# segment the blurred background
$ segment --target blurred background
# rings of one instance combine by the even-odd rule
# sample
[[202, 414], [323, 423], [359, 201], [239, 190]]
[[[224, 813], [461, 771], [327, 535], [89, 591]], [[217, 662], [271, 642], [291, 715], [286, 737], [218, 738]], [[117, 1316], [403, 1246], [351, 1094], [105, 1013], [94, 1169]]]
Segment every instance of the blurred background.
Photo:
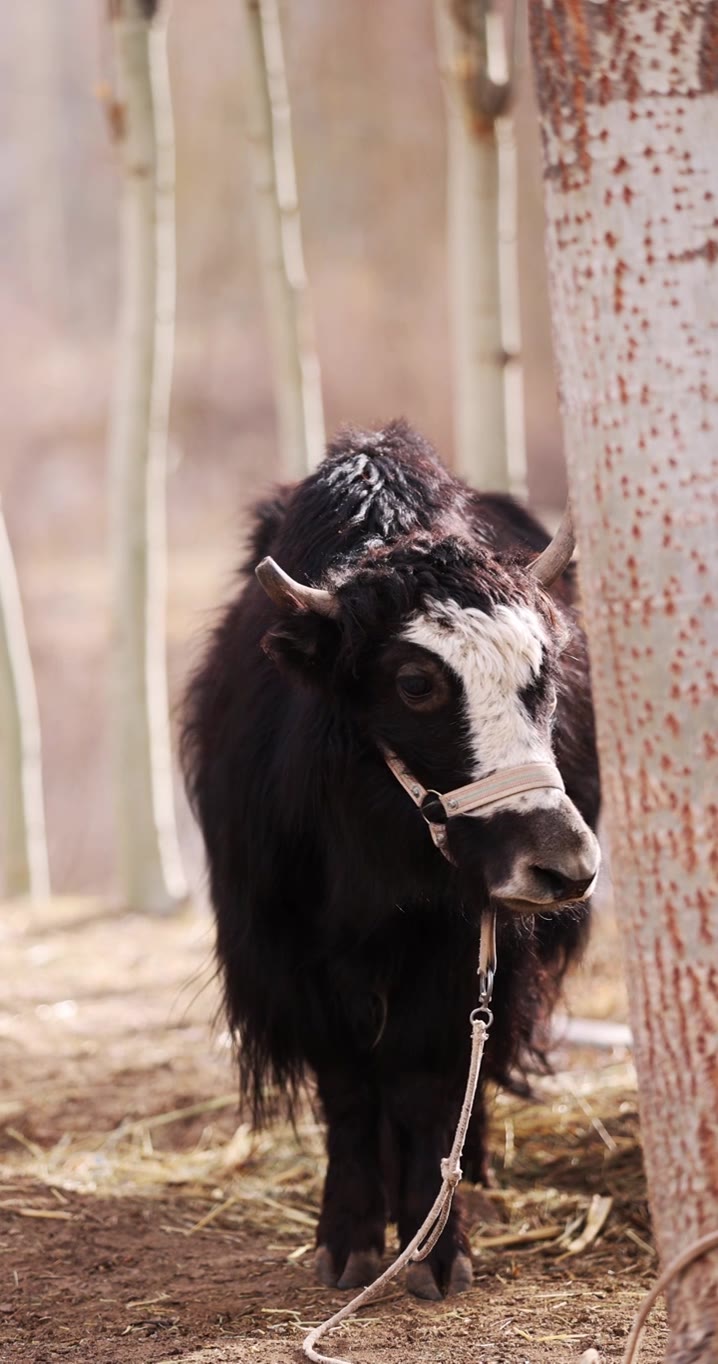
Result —
[[[5, 131], [0, 158], [0, 492], [17, 565], [39, 695], [51, 878], [55, 893], [106, 893], [113, 885], [107, 694], [109, 614], [106, 441], [117, 297], [118, 166], [107, 118], [112, 62], [104, 4], [94, 0], [36, 0], [0, 9], [0, 122]], [[432, 439], [450, 463], [452, 448], [445, 228], [445, 110], [438, 76], [432, 0], [397, 0], [381, 5], [306, 0], [281, 6], [307, 266], [314, 308], [328, 433], [345, 421], [368, 425], [402, 413]], [[277, 473], [275, 418], [244, 130], [239, 9], [234, 0], [174, 1], [169, 40], [177, 151], [178, 311], [169, 485], [169, 666], [173, 712], [202, 634], [228, 587], [240, 552], [245, 508]], [[538, 131], [528, 64], [521, 62], [515, 116], [519, 175], [519, 249], [529, 493], [534, 506], [550, 513], [564, 501], [563, 462], [553, 376], [545, 275]], [[199, 878], [199, 847], [178, 789], [179, 828], [193, 882]]]

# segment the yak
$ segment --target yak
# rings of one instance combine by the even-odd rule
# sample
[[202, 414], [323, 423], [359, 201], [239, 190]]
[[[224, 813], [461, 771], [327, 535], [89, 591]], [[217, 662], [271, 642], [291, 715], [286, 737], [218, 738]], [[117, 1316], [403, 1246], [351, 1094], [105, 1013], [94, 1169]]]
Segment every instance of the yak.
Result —
[[[396, 1221], [402, 1246], [412, 1238], [436, 1196], [462, 1098], [468, 1055], [481, 913], [496, 908], [499, 963], [484, 1073], [465, 1151], [465, 1173], [477, 1182], [487, 1175], [483, 1084], [520, 1085], [545, 1056], [546, 1026], [567, 966], [583, 947], [600, 857], [595, 831], [600, 797], [588, 659], [568, 553], [547, 572], [555, 551], [541, 525], [508, 496], [475, 492], [443, 466], [431, 445], [402, 420], [373, 431], [342, 429], [316, 470], [294, 486], [281, 486], [257, 508], [241, 589], [223, 611], [187, 691], [181, 744], [185, 782], [205, 843], [225, 1006], [237, 1049], [242, 1090], [259, 1122], [276, 1095], [292, 1098], [306, 1078], [313, 1081], [326, 1125], [328, 1164], [318, 1225], [315, 1270], [319, 1281], [345, 1289], [367, 1283], [379, 1273], [387, 1220]], [[388, 764], [389, 755], [433, 798], [487, 775], [538, 763], [556, 779], [446, 821], [440, 843]], [[473, 1267], [459, 1199], [429, 1259], [408, 1268], [409, 1290], [434, 1299], [469, 1288]]]

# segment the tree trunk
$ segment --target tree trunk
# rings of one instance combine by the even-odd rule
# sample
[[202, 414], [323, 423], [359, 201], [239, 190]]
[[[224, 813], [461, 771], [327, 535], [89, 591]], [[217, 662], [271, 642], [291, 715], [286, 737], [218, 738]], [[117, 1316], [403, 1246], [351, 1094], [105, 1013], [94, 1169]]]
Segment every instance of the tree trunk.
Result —
[[113, 713], [114, 771], [121, 893], [127, 906], [162, 912], [184, 897], [185, 890], [174, 820], [165, 656], [165, 484], [168, 410], [173, 356], [174, 318], [174, 152], [163, 18], [154, 18], [155, 0], [109, 0], [119, 90], [113, 118], [122, 158], [121, 287], [116, 384], [110, 431], [110, 507], [113, 560]]
[[18, 60], [21, 64], [22, 78], [15, 81], [14, 141], [24, 149], [17, 166], [20, 196], [18, 221], [22, 223], [22, 247], [26, 269], [26, 277], [33, 305], [56, 325], [65, 313], [68, 300], [67, 281], [67, 258], [64, 203], [66, 183], [63, 179], [63, 129], [61, 103], [61, 11], [54, 0], [34, 0], [14, 8]]
[[[659, 1251], [666, 1264], [718, 1223], [718, 1072], [714, 1047], [718, 1024], [718, 491], [718, 166], [718, 10], [714, 0], [646, 0], [641, 4], [576, 0], [532, 0], [532, 39], [543, 132], [549, 267], [572, 500], [580, 545], [582, 586], [592, 662], [605, 807], [620, 914], [626, 926], [627, 965], [650, 1197]], [[688, 1268], [669, 1293], [670, 1364], [713, 1364], [718, 1354], [718, 1252]]]
[[447, 246], [453, 355], [456, 466], [461, 475], [483, 488], [525, 494], [525, 466], [516, 255], [516, 192], [515, 151], [512, 121], [505, 115], [510, 95], [502, 19], [490, 9], [490, 0], [436, 0], [437, 42], [446, 101], [447, 121]]
[[39, 720], [31, 661], [24, 626], [21, 601], [11, 549], [2, 515], [0, 510], [0, 782], [2, 822], [2, 842], [5, 866], [5, 893], [10, 896], [29, 894], [37, 899], [49, 895], [49, 879], [45, 831]]
[[323, 457], [325, 438], [320, 374], [302, 244], [298, 196], [292, 144], [291, 115], [277, 0], [240, 0], [243, 19], [245, 106], [253, 177], [257, 238], [271, 347], [278, 426], [281, 472], [285, 478], [302, 478]]

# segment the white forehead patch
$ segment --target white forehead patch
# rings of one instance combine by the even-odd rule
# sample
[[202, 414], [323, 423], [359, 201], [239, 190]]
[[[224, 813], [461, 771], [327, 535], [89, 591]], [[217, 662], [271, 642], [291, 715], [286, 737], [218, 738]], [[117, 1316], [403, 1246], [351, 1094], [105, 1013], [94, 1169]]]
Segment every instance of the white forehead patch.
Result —
[[[463, 682], [468, 730], [475, 764], [471, 779], [475, 779], [489, 771], [527, 762], [553, 762], [549, 728], [533, 723], [520, 699], [520, 692], [536, 677], [541, 665], [548, 632], [538, 613], [526, 605], [497, 605], [490, 615], [476, 608], [462, 608], [452, 601], [430, 602], [426, 611], [415, 615], [402, 632], [402, 637], [436, 654]], [[517, 798], [517, 805], [552, 804], [548, 789]]]

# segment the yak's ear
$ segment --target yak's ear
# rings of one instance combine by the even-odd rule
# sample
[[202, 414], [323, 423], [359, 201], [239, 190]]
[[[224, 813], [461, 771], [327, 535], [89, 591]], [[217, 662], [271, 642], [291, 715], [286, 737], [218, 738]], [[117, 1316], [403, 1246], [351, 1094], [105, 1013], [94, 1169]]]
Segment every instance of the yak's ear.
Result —
[[255, 570], [258, 581], [266, 593], [283, 612], [283, 619], [265, 635], [262, 641], [262, 649], [280, 666], [300, 671], [311, 680], [319, 681], [330, 676], [339, 641], [339, 633], [336, 622], [339, 606], [336, 596], [328, 590], [311, 587], [293, 579], [271, 558], [265, 558]]
[[266, 633], [261, 642], [262, 649], [281, 669], [299, 673], [307, 680], [320, 684], [328, 682], [332, 675], [340, 641], [339, 629], [335, 620], [319, 615], [313, 611], [299, 610], [284, 618]]

